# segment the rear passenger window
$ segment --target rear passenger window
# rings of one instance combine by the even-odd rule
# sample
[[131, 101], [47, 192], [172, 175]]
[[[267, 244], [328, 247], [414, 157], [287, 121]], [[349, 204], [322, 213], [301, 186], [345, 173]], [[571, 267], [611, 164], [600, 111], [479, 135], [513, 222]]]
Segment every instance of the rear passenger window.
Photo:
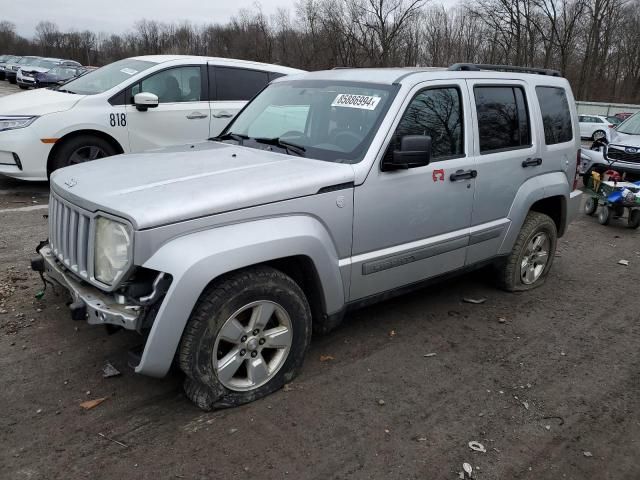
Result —
[[236, 68], [222, 67], [215, 67], [216, 99], [220, 101], [229, 100], [237, 100], [246, 101], [251, 99], [269, 83], [269, 76], [267, 72], [261, 71]]
[[474, 91], [478, 118], [480, 153], [486, 153], [527, 147], [531, 145], [530, 122], [524, 92], [521, 87], [490, 86], [486, 87], [475, 87]]
[[552, 87], [536, 87], [536, 92], [540, 106], [543, 122], [545, 138], [545, 144], [550, 145], [571, 141], [573, 137], [571, 115], [564, 88]]
[[399, 144], [400, 138], [407, 135], [429, 135], [432, 140], [432, 159], [436, 160], [464, 155], [463, 142], [462, 112], [460, 94], [457, 88], [453, 87], [427, 89], [417, 94], [410, 103], [403, 115], [392, 139], [388, 152], [392, 152]]

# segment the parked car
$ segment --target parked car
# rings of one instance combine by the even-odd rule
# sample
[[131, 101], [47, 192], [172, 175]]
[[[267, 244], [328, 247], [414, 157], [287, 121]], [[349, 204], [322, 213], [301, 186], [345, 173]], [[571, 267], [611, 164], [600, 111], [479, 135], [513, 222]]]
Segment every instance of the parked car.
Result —
[[83, 74], [89, 70], [82, 66], [57, 66], [46, 72], [36, 73], [35, 76], [35, 87], [37, 88], [59, 86]]
[[635, 114], [631, 112], [622, 112], [620, 113], [616, 113], [614, 116], [618, 118], [623, 121], [630, 117], [631, 116]]
[[8, 63], [5, 69], [5, 77], [7, 81], [12, 84], [17, 84], [17, 72], [21, 67], [29, 65], [33, 63], [41, 57], [25, 56], [14, 62]]
[[8, 65], [13, 64], [18, 62], [22, 57], [18, 56], [9, 56], [4, 59], [5, 60], [0, 61], [0, 80], [6, 80], [6, 71], [8, 67]]
[[291, 381], [300, 370], [313, 330], [324, 333], [339, 324], [346, 311], [397, 294], [439, 276], [492, 263], [497, 269], [499, 283], [508, 291], [525, 291], [543, 284], [554, 259], [557, 242], [579, 210], [581, 192], [576, 189], [576, 161], [580, 145], [576, 106], [569, 82], [554, 71], [512, 68], [509, 73], [484, 70], [482, 66], [465, 64], [441, 71], [413, 69], [339, 69], [280, 78], [268, 85], [213, 141], [134, 155], [125, 155], [61, 169], [52, 174], [48, 239], [31, 265], [72, 293], [72, 318], [142, 332], [147, 343], [131, 357], [137, 373], [163, 377], [175, 359], [186, 375], [185, 392], [200, 408], [229, 407], [259, 399]]
[[608, 121], [613, 127], [611, 128], [616, 128], [623, 120], [615, 116], [606, 116], [607, 123]]
[[583, 175], [585, 182], [591, 177], [593, 171], [602, 173], [610, 169], [626, 174], [627, 178], [635, 180], [640, 179], [640, 112], [630, 117], [619, 125], [613, 133], [609, 143], [601, 145], [595, 149], [583, 149], [581, 153], [581, 161], [578, 172]]
[[142, 56], [122, 60], [83, 75], [55, 90], [40, 89], [0, 98], [0, 156], [0, 174], [27, 180], [46, 180], [51, 172], [60, 167], [121, 153], [138, 152], [155, 148], [202, 140], [217, 135], [251, 98], [277, 77], [302, 71], [281, 66], [230, 59], [172, 55], [166, 56]]
[[30, 64], [20, 68], [17, 73], [17, 84], [22, 89], [26, 89], [36, 86], [36, 80], [35, 78], [37, 73], [44, 73], [49, 71], [57, 66], [81, 67], [80, 63], [75, 61], [53, 58], [40, 58]]
[[611, 132], [615, 125], [608, 121], [607, 116], [597, 115], [579, 115], [579, 125], [581, 138], [587, 138], [595, 141], [605, 139], [609, 141], [611, 137]]

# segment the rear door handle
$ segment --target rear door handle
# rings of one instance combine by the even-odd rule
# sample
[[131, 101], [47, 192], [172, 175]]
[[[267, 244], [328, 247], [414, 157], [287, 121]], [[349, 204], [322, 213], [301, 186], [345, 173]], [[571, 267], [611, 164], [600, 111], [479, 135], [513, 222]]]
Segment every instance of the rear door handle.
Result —
[[218, 118], [232, 118], [234, 115], [230, 113], [225, 111], [220, 111], [222, 112], [215, 113], [214, 112], [213, 117]]
[[477, 171], [475, 170], [457, 170], [456, 172], [451, 174], [450, 177], [450, 181], [456, 181], [476, 178], [477, 176]]
[[192, 112], [185, 117], [188, 119], [203, 119], [208, 117], [208, 115], [200, 112]]
[[538, 166], [542, 164], [542, 158], [528, 158], [522, 162], [522, 167], [525, 168], [532, 166]]

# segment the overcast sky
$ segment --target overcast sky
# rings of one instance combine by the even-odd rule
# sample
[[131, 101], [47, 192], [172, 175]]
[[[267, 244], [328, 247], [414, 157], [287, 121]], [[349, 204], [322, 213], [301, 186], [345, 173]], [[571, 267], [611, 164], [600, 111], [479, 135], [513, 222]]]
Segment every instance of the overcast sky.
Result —
[[[256, 0], [80, 0], [40, 0], [32, 1], [0, 0], [0, 19], [12, 21], [16, 26], [17, 33], [26, 37], [32, 37], [37, 23], [42, 20], [54, 21], [61, 30], [83, 30], [88, 29], [95, 32], [120, 33], [129, 29], [135, 21], [145, 18], [167, 22], [186, 20], [196, 23], [222, 23], [227, 21], [242, 8], [255, 9]], [[292, 11], [294, 2], [283, 0], [260, 0], [263, 11], [268, 14], [273, 13], [279, 7], [288, 7]], [[456, 0], [433, 0], [446, 5], [452, 5]]]

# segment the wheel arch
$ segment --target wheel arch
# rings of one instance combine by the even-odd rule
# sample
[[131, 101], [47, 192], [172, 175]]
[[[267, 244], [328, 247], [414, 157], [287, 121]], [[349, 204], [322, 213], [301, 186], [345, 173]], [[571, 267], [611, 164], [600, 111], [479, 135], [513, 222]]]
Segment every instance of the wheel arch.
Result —
[[66, 134], [57, 140], [50, 151], [47, 160], [47, 175], [50, 175], [53, 160], [59, 150], [65, 143], [74, 138], [85, 135], [94, 136], [102, 139], [106, 141], [115, 149], [118, 154], [124, 153], [124, 149], [120, 143], [112, 136], [102, 131], [93, 129], [84, 129], [80, 130], [76, 130]]
[[142, 266], [171, 274], [174, 280], [159, 310], [149, 335], [137, 372], [153, 376], [163, 376], [168, 371], [186, 325], [198, 300], [207, 287], [240, 270], [259, 265], [270, 266], [290, 276], [300, 285], [310, 304], [314, 321], [319, 321], [341, 310], [345, 302], [343, 282], [339, 268], [336, 247], [326, 228], [315, 218], [304, 215], [268, 218], [233, 224], [187, 234], [170, 241], [161, 246]]

